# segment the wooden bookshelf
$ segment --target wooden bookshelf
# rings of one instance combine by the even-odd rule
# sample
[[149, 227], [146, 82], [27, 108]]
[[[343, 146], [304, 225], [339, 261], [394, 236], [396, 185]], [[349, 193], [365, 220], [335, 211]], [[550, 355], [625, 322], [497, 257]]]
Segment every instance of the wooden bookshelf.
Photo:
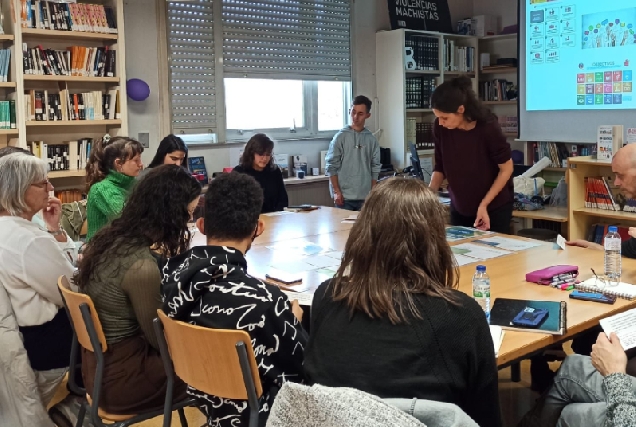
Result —
[[[15, 88], [16, 99], [17, 130], [11, 131], [18, 136], [17, 146], [27, 148], [27, 143], [33, 141], [43, 141], [49, 145], [58, 145], [86, 138], [98, 139], [108, 132], [111, 136], [128, 135], [128, 102], [126, 90], [126, 61], [124, 13], [124, 0], [105, 0], [98, 2], [91, 0], [77, 0], [82, 3], [98, 3], [111, 8], [117, 25], [117, 34], [73, 31], [64, 31], [36, 28], [22, 28], [20, 16], [15, 20], [5, 20], [5, 32], [10, 33], [6, 38], [14, 41], [11, 58], [10, 75], [14, 77], [5, 87]], [[72, 93], [78, 93], [90, 90], [98, 90], [104, 92], [114, 89], [119, 90], [119, 108], [120, 118], [113, 120], [27, 121], [25, 115], [27, 101], [24, 96], [30, 90], [55, 92], [64, 86]], [[115, 77], [95, 77], [23, 74], [23, 44], [30, 48], [40, 45], [45, 49], [66, 50], [68, 46], [105, 47], [116, 51], [115, 68]], [[49, 179], [61, 179], [58, 183], [65, 187], [83, 187], [85, 171], [54, 171], [49, 174]], [[16, 0], [0, 0], [5, 11], [18, 9], [20, 2]], [[0, 146], [3, 139], [0, 135]]]
[[518, 69], [517, 67], [499, 67], [501, 68], [484, 69], [480, 70], [480, 74], [512, 74], [512, 73], [516, 74]]
[[119, 77], [89, 77], [77, 76], [55, 75], [36, 75], [26, 74], [22, 77], [24, 81], [47, 81], [70, 82], [93, 83], [119, 83], [120, 79]]
[[409, 113], [430, 113], [434, 110], [430, 109], [406, 109], [406, 112]]
[[586, 191], [584, 180], [587, 177], [602, 176], [611, 181], [613, 176], [610, 162], [594, 159], [589, 156], [569, 157], [568, 162], [567, 177], [568, 181], [569, 233], [570, 239], [587, 239], [590, 227], [594, 224], [599, 223], [623, 226], [636, 226], [636, 212], [616, 211], [585, 207], [585, 195]]
[[439, 75], [441, 71], [437, 70], [405, 70], [405, 74], [410, 75]]
[[486, 105], [516, 105], [518, 101], [517, 100], [513, 100], [511, 101], [483, 101], [483, 104]]
[[0, 88], [15, 88], [16, 86], [16, 82], [0, 82]]
[[0, 37], [0, 42], [9, 41], [14, 41], [14, 35], [10, 34], [1, 34]]
[[48, 30], [44, 29], [22, 28], [21, 31], [23, 39], [39, 39], [43, 38], [48, 39], [54, 38], [68, 40], [86, 40], [109, 41], [118, 41], [118, 34], [82, 32], [76, 31], [70, 31]]
[[0, 129], [0, 135], [17, 135], [18, 133], [18, 129]]

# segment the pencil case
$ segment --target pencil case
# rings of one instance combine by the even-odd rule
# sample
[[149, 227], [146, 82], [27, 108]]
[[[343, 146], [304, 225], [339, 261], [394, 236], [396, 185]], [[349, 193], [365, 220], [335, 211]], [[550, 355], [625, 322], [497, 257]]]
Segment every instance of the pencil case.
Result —
[[563, 275], [570, 275], [574, 278], [578, 276], [578, 266], [566, 265], [558, 265], [552, 266], [531, 272], [526, 274], [526, 281], [543, 285], [549, 285], [553, 283], [554, 278]]

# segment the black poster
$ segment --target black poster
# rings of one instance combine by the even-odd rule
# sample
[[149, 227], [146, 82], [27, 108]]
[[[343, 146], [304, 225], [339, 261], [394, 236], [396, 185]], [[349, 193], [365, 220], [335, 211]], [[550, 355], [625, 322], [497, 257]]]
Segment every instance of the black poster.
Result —
[[432, 31], [447, 33], [452, 33], [452, 24], [447, 0], [387, 0], [388, 4], [390, 20], [392, 29], [406, 29]]

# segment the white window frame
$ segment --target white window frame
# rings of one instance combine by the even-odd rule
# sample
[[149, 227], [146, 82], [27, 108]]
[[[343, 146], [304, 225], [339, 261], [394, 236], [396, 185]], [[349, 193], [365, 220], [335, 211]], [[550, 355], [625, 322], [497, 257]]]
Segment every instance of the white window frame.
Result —
[[[304, 124], [302, 128], [296, 128], [294, 132], [289, 128], [249, 129], [234, 130], [226, 128], [225, 96], [224, 83], [225, 74], [222, 66], [223, 48], [222, 43], [216, 43], [216, 40], [223, 40], [222, 5], [221, 1], [214, 1], [215, 51], [215, 79], [216, 83], [215, 92], [217, 117], [216, 118], [216, 133], [194, 134], [177, 131], [176, 135], [180, 136], [187, 145], [196, 145], [246, 143], [254, 133], [265, 133], [273, 139], [283, 141], [323, 139], [330, 139], [339, 130], [318, 131], [318, 81], [303, 81], [303, 114]], [[165, 134], [173, 133], [171, 112], [170, 73], [168, 69], [169, 50], [167, 37], [168, 1], [158, 1], [158, 14], [160, 33], [160, 51], [159, 56], [165, 66], [161, 67], [160, 74], [161, 81], [165, 82], [163, 91], [166, 101], [161, 103], [162, 115], [162, 126]], [[353, 85], [350, 79], [347, 85], [343, 85], [343, 128], [349, 121], [349, 111], [353, 98], [352, 93]]]

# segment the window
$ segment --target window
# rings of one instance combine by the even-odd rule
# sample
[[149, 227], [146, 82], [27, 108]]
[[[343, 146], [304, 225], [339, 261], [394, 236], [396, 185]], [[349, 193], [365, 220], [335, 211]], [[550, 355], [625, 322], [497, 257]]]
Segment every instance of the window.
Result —
[[[187, 129], [187, 133], [218, 133], [219, 140], [245, 140], [255, 132], [262, 131], [277, 139], [329, 136], [346, 124], [351, 97], [350, 36], [350, 0], [199, 0], [192, 2], [168, 2], [170, 68], [173, 123], [173, 129]], [[202, 141], [206, 136], [198, 135], [187, 139]], [[222, 56], [222, 65], [214, 58]], [[201, 40], [202, 49], [196, 48]], [[226, 113], [217, 115], [217, 110]]]

